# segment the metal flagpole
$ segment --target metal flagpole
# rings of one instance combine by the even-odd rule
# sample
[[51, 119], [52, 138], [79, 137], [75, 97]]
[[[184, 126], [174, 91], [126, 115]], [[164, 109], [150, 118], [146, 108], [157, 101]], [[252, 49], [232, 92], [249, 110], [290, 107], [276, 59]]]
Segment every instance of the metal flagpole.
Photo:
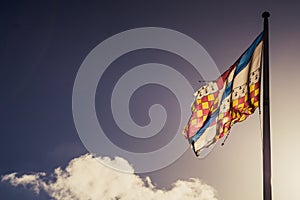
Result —
[[268, 18], [270, 17], [270, 13], [269, 12], [265, 12], [261, 15], [264, 19], [264, 25], [263, 48], [263, 194], [264, 200], [272, 200], [271, 177], [271, 154], [270, 133], [270, 114], [269, 91], [269, 33]]

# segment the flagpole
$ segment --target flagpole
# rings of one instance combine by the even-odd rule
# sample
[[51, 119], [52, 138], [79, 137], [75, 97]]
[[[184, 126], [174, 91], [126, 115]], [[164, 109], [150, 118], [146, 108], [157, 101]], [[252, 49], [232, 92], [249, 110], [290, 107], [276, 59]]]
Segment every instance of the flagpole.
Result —
[[271, 176], [271, 154], [270, 133], [270, 114], [269, 91], [269, 31], [268, 18], [270, 17], [270, 13], [269, 12], [265, 12], [261, 15], [264, 19], [264, 25], [263, 48], [263, 194], [264, 200], [272, 200]]

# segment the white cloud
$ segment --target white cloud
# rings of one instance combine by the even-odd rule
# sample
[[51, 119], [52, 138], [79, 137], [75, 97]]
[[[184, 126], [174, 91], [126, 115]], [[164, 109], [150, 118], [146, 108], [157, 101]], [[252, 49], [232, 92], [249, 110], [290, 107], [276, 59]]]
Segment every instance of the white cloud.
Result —
[[[201, 182], [199, 179], [191, 179], [186, 181], [180, 180], [174, 183], [173, 187], [169, 190], [157, 189], [152, 183], [150, 178], [148, 177], [144, 180], [133, 173], [134, 171], [127, 161], [117, 156], [113, 161], [109, 158], [96, 158], [91, 155], [87, 154], [71, 160], [66, 169], [57, 168], [52, 174], [48, 176], [44, 173], [40, 173], [28, 174], [18, 177], [16, 173], [9, 174], [2, 177], [2, 181], [8, 182], [14, 186], [23, 186], [32, 190], [37, 194], [42, 190], [43, 190], [54, 199], [59, 200], [96, 200], [100, 199], [109, 200], [153, 200], [157, 199], [162, 200], [166, 199], [177, 200], [216, 200], [216, 191], [210, 186]], [[125, 169], [132, 172], [132, 174], [128, 173], [122, 173], [105, 166], [100, 163], [98, 159], [107, 164], [115, 166], [118, 168]]]

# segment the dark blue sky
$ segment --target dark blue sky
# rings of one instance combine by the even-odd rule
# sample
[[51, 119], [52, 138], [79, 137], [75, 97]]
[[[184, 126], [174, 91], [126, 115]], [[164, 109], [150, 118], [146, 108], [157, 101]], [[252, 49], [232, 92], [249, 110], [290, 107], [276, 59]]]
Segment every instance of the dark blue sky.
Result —
[[[282, 41], [289, 33], [289, 42], [293, 45], [295, 40], [299, 44], [298, 34], [299, 30], [299, 3], [295, 1], [288, 1], [280, 3], [273, 1], [198, 1], [148, 1], [47, 1], [3, 3], [0, 7], [0, 89], [1, 93], [0, 108], [0, 175], [15, 172], [26, 173], [36, 171], [52, 172], [57, 166], [65, 166], [71, 159], [87, 152], [79, 138], [74, 125], [72, 114], [72, 90], [76, 74], [83, 60], [94, 47], [107, 38], [122, 31], [134, 28], [152, 26], [170, 28], [186, 34], [193, 38], [203, 45], [212, 57], [222, 73], [233, 62], [262, 29], [261, 13], [267, 9], [271, 12], [271, 40], [275, 41], [270, 46], [274, 56], [279, 54], [277, 49], [282, 45]], [[26, 190], [13, 188], [5, 183], [0, 183], [0, 199], [48, 199], [45, 195], [37, 197]], [[134, 59], [143, 55], [137, 51], [130, 59], [120, 58], [119, 63], [125, 60], [127, 64], [146, 62], [151, 58], [167, 63], [164, 58], [187, 66], [185, 62], [166, 53], [162, 56], [157, 56], [158, 52], [149, 52], [143, 52], [148, 58], [138, 58], [138, 62]], [[190, 73], [189, 75], [195, 86], [199, 77]], [[137, 94], [137, 101], [141, 97]], [[275, 74], [277, 69], [272, 69]], [[154, 174], [154, 178], [160, 175]]]

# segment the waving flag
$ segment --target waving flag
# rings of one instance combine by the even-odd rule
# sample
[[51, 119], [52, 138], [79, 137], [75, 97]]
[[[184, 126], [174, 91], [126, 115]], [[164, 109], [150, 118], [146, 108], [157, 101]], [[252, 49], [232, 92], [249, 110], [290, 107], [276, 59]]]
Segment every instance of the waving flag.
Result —
[[259, 105], [260, 95], [260, 81], [261, 63], [263, 40], [263, 33], [261, 33], [239, 59], [226, 71], [216, 80], [200, 88], [194, 93], [195, 99], [191, 107], [192, 114], [183, 132], [183, 133], [188, 140], [197, 157], [205, 157], [211, 150], [219, 139], [228, 134], [232, 126], [237, 122], [244, 121], [248, 116], [252, 114]]

